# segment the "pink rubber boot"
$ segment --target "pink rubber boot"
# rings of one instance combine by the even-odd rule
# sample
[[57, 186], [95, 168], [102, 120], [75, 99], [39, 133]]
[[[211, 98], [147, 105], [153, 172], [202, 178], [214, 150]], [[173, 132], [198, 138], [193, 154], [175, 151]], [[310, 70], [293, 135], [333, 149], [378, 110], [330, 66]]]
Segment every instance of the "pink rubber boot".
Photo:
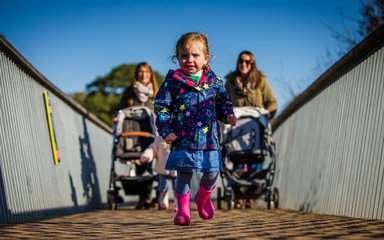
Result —
[[207, 220], [212, 218], [215, 214], [215, 210], [210, 198], [210, 197], [212, 193], [215, 188], [215, 185], [212, 190], [207, 191], [204, 187], [201, 181], [200, 183], [200, 187], [198, 191], [195, 196], [195, 202], [197, 206], [199, 215], [203, 220]]
[[178, 206], [178, 210], [174, 219], [174, 224], [177, 225], [190, 225], [191, 223], [190, 204], [190, 197], [191, 189], [185, 194], [180, 194], [176, 193], [176, 195]]

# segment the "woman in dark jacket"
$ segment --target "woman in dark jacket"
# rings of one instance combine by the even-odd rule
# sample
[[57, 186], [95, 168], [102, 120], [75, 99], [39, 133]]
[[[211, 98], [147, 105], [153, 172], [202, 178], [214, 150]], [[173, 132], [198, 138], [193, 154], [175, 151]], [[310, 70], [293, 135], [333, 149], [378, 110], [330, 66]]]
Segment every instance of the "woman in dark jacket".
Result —
[[[153, 104], [154, 98], [158, 90], [158, 86], [155, 75], [153, 73], [151, 66], [147, 62], [143, 62], [136, 65], [135, 76], [131, 85], [127, 87], [119, 103], [116, 108], [116, 111], [129, 107], [134, 106], [146, 106], [153, 110]], [[139, 201], [135, 208], [140, 209], [144, 208], [149, 209], [151, 205], [152, 201], [151, 197], [150, 192], [139, 196]], [[141, 175], [146, 172], [152, 173], [152, 163], [144, 163], [141, 165], [136, 165], [136, 175]]]
[[117, 111], [128, 107], [135, 106], [146, 106], [153, 109], [153, 104], [154, 98], [158, 90], [158, 84], [155, 75], [152, 70], [151, 65], [145, 62], [137, 64], [135, 72], [135, 77], [133, 80], [131, 85], [127, 87], [119, 103], [116, 108]]

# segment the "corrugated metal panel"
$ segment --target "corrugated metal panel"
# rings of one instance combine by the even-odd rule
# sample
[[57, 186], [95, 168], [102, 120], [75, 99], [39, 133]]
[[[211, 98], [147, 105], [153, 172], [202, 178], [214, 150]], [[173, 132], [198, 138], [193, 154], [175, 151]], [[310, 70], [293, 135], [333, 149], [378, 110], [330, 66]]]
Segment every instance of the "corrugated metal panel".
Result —
[[82, 114], [53, 92], [48, 90], [52, 105], [54, 125], [61, 161], [58, 165], [54, 165], [43, 97], [44, 86], [22, 68], [1, 49], [0, 56], [0, 161], [0, 223], [14, 223], [66, 213], [72, 213], [97, 208], [106, 203], [106, 192], [108, 188], [109, 174], [111, 161], [112, 137], [110, 132], [91, 121], [86, 113]]
[[366, 218], [384, 219], [383, 205], [384, 193], [384, 157], [383, 153], [384, 141], [384, 97], [384, 67], [383, 26], [380, 31], [375, 33], [376, 45], [362, 43], [365, 49], [360, 49], [361, 55], [353, 55], [353, 59], [344, 58], [348, 65], [340, 64], [328, 79], [322, 79], [318, 89], [312, 88], [307, 92], [311, 94], [303, 94], [308, 100], [301, 98], [303, 103], [295, 102], [296, 106], [289, 109], [290, 113], [284, 113], [284, 120], [278, 119], [279, 125], [273, 134], [277, 145], [278, 159], [276, 185], [280, 190], [280, 206], [284, 208], [299, 210]]

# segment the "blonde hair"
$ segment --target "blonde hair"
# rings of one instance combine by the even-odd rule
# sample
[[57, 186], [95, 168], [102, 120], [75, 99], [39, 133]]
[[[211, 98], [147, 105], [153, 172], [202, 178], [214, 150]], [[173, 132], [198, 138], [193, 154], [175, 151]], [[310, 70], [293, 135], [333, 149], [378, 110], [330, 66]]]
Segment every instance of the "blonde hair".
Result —
[[[178, 59], [180, 52], [184, 49], [189, 49], [193, 43], [200, 43], [204, 46], [202, 50], [204, 54], [206, 59], [209, 60], [210, 58], [208, 40], [207, 35], [196, 32], [190, 32], [182, 35], [179, 39], [176, 44], [175, 54], [173, 57], [174, 59]], [[205, 65], [204, 64], [203, 69], [204, 70], [208, 69], [209, 65]]]

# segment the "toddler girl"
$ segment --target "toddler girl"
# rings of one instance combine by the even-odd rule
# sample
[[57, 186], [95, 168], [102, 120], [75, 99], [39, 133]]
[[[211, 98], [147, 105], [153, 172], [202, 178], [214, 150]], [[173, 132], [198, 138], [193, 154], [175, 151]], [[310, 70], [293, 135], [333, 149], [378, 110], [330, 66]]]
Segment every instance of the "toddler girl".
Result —
[[232, 125], [236, 125], [236, 118], [233, 112], [232, 103], [224, 87], [223, 81], [209, 68], [208, 63], [210, 57], [207, 37], [199, 33], [194, 32], [183, 34], [176, 44], [175, 57], [178, 61], [180, 69], [169, 71], [155, 98], [156, 125], [159, 133], [167, 143], [171, 144], [171, 151], [166, 164], [166, 170], [177, 170], [176, 189], [176, 196], [178, 204], [178, 210], [174, 219], [174, 225], [191, 225], [190, 203], [191, 179], [194, 172], [203, 172], [199, 188], [195, 196], [195, 202], [197, 206], [199, 215], [202, 219], [207, 220], [214, 216], [215, 210], [210, 198], [213, 191], [219, 172], [222, 168], [220, 149], [220, 129], [218, 120]]

